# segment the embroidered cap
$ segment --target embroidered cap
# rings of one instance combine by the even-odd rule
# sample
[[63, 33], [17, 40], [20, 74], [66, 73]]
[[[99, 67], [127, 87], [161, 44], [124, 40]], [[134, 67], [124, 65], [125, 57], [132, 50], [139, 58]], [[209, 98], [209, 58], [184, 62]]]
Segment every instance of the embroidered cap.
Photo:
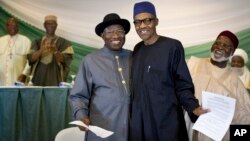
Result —
[[45, 22], [48, 21], [52, 21], [50, 20], [57, 22], [57, 17], [54, 15], [48, 15], [46, 16], [45, 16], [44, 20]]
[[229, 38], [233, 44], [234, 48], [237, 48], [238, 47], [238, 43], [239, 43], [238, 39], [236, 35], [230, 31], [226, 30], [227, 31], [223, 31], [216, 37], [218, 38], [220, 36], [225, 36]]
[[156, 18], [156, 13], [154, 5], [150, 2], [145, 1], [143, 2], [135, 3], [134, 8], [134, 17], [139, 14], [142, 13], [149, 13], [155, 16]]

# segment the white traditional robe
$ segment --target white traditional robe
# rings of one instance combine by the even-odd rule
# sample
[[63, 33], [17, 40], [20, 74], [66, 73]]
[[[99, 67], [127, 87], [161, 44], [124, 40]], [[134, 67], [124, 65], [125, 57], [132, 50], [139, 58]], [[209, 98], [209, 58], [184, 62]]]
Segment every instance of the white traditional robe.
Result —
[[250, 89], [250, 73], [247, 67], [245, 66], [244, 65], [244, 70], [243, 75], [239, 76], [239, 77], [243, 83], [246, 88], [249, 89]]
[[[241, 81], [236, 74], [231, 72], [229, 68], [219, 68], [211, 64], [209, 58], [201, 58], [191, 57], [188, 61], [188, 66], [194, 83], [195, 89], [195, 95], [199, 100], [199, 102], [201, 102], [202, 94], [202, 90], [220, 94], [226, 96], [231, 97], [236, 99], [236, 104], [235, 113], [231, 124], [250, 124], [250, 98], [248, 93], [246, 89]], [[193, 131], [192, 128], [193, 124], [190, 121], [187, 115], [188, 114], [185, 114], [185, 118], [189, 134], [189, 136], [190, 140], [197, 141], [212, 141], [212, 139], [208, 137], [201, 133], [197, 133], [197, 131]], [[229, 141], [229, 129], [224, 137], [222, 141]]]
[[27, 62], [27, 55], [29, 51], [31, 45], [31, 41], [25, 36], [20, 34], [16, 34], [15, 36], [6, 35], [0, 38], [0, 61], [1, 59], [0, 66], [0, 86], [9, 86], [14, 85], [14, 83], [17, 79], [19, 75], [23, 73], [25, 67]]

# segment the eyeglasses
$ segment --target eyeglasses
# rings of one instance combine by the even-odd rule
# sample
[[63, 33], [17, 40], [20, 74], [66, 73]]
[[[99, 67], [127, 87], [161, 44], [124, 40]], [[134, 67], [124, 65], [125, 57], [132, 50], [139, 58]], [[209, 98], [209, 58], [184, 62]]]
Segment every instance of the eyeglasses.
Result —
[[152, 24], [150, 23], [154, 20], [156, 19], [154, 18], [146, 18], [142, 20], [134, 20], [134, 22], [133, 22], [135, 26], [140, 26], [142, 22], [146, 25]]
[[116, 31], [104, 31], [104, 32], [107, 36], [111, 36], [115, 34], [119, 36], [124, 36], [125, 35], [125, 31], [123, 30], [118, 30]]

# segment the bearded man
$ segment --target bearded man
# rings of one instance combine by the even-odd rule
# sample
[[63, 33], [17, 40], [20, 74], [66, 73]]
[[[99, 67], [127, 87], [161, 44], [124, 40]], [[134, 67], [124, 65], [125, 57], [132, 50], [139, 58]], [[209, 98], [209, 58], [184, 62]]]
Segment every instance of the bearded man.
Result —
[[[226, 96], [236, 99], [236, 104], [234, 116], [231, 124], [250, 124], [250, 98], [248, 93], [243, 84], [236, 74], [229, 68], [227, 64], [230, 58], [233, 54], [238, 45], [239, 41], [235, 34], [230, 31], [222, 31], [217, 37], [211, 48], [211, 58], [201, 58], [191, 57], [188, 61], [188, 67], [191, 74], [195, 88], [195, 95], [199, 100], [201, 102], [202, 95], [202, 91], [207, 91]], [[185, 118], [189, 132], [189, 136], [190, 140], [197, 141], [195, 140], [202, 141], [212, 141], [212, 139], [201, 133], [197, 133], [196, 131], [192, 131], [192, 124], [189, 118], [186, 113]], [[223, 141], [229, 141], [229, 132], [228, 130], [225, 136], [224, 135]]]

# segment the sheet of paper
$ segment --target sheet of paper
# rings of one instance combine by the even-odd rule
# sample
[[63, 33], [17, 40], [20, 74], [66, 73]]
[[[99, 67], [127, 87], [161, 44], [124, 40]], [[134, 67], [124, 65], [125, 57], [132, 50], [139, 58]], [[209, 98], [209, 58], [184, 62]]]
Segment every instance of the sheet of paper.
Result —
[[207, 113], [202, 115], [201, 115], [195, 123], [193, 127], [193, 129], [198, 131], [217, 141], [221, 141], [228, 129], [232, 121], [235, 109], [236, 100], [232, 98], [209, 92], [202, 91], [202, 107], [211, 111]]
[[106, 138], [112, 135], [114, 132], [106, 130], [97, 126], [88, 125], [90, 126], [88, 126], [81, 121], [73, 121], [68, 124], [72, 124], [85, 127], [87, 128], [98, 136], [102, 138]]

